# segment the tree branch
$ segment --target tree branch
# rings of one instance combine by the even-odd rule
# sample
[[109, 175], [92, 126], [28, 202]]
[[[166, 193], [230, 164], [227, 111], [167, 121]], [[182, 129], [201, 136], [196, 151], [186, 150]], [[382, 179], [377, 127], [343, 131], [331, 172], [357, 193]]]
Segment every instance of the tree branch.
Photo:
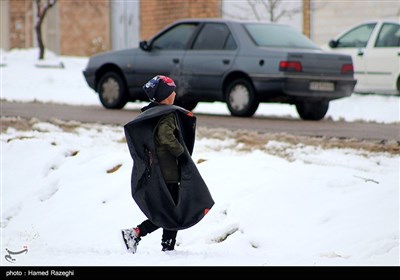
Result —
[[261, 18], [258, 13], [257, 11], [256, 4], [257, 6], [257, 2], [255, 1], [247, 0], [248, 3], [252, 10], [254, 15], [255, 15], [257, 20], [260, 21], [261, 19]]

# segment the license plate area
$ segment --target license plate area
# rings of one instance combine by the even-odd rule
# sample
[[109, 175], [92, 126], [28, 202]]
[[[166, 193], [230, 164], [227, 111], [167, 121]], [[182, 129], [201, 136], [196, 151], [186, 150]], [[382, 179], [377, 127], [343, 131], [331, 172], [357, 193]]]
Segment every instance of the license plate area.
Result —
[[309, 89], [315, 91], [333, 91], [335, 90], [335, 86], [333, 82], [317, 81], [311, 81], [309, 84]]

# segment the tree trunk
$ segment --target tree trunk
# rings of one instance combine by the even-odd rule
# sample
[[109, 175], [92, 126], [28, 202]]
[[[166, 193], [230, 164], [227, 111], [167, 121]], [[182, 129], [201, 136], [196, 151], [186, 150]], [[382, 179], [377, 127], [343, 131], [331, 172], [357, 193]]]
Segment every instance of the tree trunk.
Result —
[[41, 0], [35, 0], [36, 4], [37, 11], [35, 28], [38, 46], [39, 46], [39, 60], [43, 60], [44, 58], [45, 52], [45, 48], [42, 37], [42, 24], [46, 14], [48, 10], [56, 4], [57, 0], [47, 0], [47, 3], [43, 6], [42, 10]]
[[35, 29], [37, 37], [37, 41], [39, 48], [39, 60], [43, 60], [44, 58], [45, 51], [45, 47], [42, 38], [42, 29], [41, 31], [42, 24], [42, 20], [38, 20], [35, 26]]

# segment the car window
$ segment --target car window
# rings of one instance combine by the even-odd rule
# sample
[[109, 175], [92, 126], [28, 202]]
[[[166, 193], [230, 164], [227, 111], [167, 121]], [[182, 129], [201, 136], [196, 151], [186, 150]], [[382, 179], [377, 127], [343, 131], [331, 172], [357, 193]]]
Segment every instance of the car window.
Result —
[[196, 28], [197, 24], [195, 23], [185, 23], [176, 26], [162, 34], [152, 42], [152, 48], [157, 49], [172, 50], [176, 50], [185, 49], [189, 40], [194, 32]]
[[208, 23], [204, 25], [204, 26], [197, 37], [193, 45], [193, 49], [198, 50], [221, 50], [226, 49], [230, 50], [236, 48], [236, 45], [232, 37], [228, 28], [225, 24], [213, 23]]
[[400, 47], [400, 25], [398, 24], [386, 23], [384, 24], [383, 24], [378, 36], [378, 38], [376, 42], [375, 47]]
[[233, 38], [232, 34], [229, 34], [229, 35], [226, 41], [224, 48], [226, 50], [233, 50], [237, 48], [237, 46]]
[[264, 24], [258, 23], [252, 23], [248, 24], [243, 24], [248, 33], [256, 45], [261, 46], [269, 47], [292, 48], [319, 49], [319, 47], [306, 37], [298, 31], [294, 29], [289, 26], [281, 25]]
[[354, 28], [339, 38], [337, 47], [340, 48], [365, 48], [371, 35], [376, 25], [376, 23], [371, 23], [369, 24], [365, 24]]

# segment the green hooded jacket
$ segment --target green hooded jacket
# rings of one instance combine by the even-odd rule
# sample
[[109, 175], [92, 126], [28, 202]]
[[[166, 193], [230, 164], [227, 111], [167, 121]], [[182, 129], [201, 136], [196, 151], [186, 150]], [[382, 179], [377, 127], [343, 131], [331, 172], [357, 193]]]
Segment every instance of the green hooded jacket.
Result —
[[175, 113], [169, 113], [161, 118], [156, 129], [155, 138], [156, 150], [160, 166], [164, 179], [166, 183], [175, 183], [179, 182], [180, 175], [179, 172], [179, 168], [177, 158], [179, 156], [184, 152], [184, 148], [181, 144], [178, 139], [178, 132], [179, 134]]

